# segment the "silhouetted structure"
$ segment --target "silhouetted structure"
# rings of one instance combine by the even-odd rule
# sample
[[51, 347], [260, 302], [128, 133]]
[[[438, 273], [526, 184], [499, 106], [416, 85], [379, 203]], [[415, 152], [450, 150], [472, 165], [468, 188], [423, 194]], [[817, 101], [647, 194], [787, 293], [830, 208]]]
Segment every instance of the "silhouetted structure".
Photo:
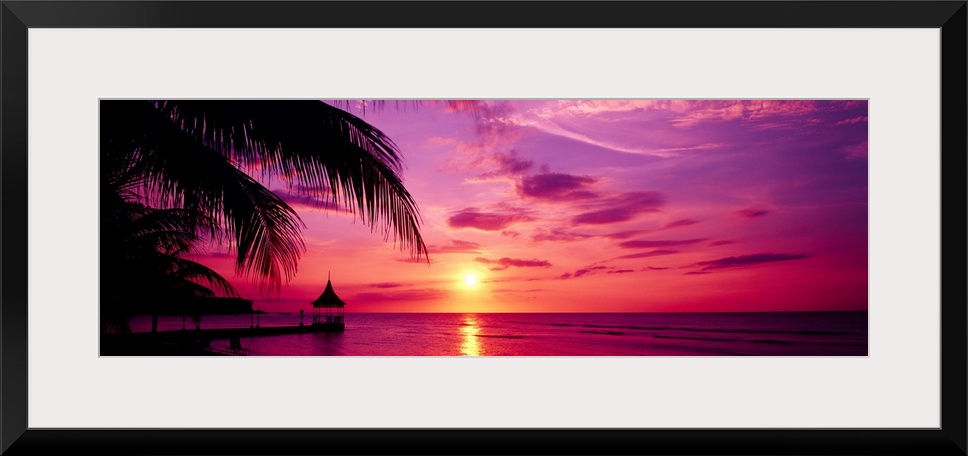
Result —
[[328, 277], [326, 288], [319, 298], [311, 303], [313, 307], [313, 326], [324, 325], [336, 330], [340, 330], [344, 329], [344, 308], [346, 304], [335, 294], [331, 282], [331, 277]]

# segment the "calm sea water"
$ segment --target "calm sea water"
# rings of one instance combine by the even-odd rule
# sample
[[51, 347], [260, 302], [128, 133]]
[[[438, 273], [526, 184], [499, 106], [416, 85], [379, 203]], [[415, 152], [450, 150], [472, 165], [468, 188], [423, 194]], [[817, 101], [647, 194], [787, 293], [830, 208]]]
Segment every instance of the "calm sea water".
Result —
[[[321, 333], [243, 338], [242, 344], [252, 355], [279, 356], [656, 356], [866, 356], [868, 352], [868, 331], [867, 312], [800, 312], [794, 313], [491, 313], [425, 313], [347, 314], [345, 333]], [[204, 316], [200, 328], [248, 327], [256, 323], [263, 327], [299, 324], [299, 314], [274, 313], [261, 315]], [[183, 327], [183, 318], [162, 316], [159, 323], [159, 330], [177, 330]], [[150, 317], [136, 317], [132, 322], [133, 331], [150, 331]], [[212, 347], [229, 346], [228, 340], [213, 340]], [[189, 330], [195, 326], [189, 318], [184, 324]]]

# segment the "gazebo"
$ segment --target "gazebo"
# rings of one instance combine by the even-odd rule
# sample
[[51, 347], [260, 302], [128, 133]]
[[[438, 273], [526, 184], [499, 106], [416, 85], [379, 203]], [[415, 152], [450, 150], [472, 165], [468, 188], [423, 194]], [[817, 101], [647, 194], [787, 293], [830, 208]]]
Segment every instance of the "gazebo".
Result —
[[323, 325], [339, 327], [343, 327], [344, 323], [344, 308], [346, 304], [335, 294], [331, 282], [331, 278], [328, 277], [326, 288], [319, 298], [311, 303], [313, 307], [313, 325]]

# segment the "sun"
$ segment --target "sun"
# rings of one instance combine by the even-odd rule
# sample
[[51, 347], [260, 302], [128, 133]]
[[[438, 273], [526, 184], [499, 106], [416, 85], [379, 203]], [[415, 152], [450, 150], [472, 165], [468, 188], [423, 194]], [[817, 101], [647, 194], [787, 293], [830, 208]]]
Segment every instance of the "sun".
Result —
[[464, 282], [466, 286], [471, 287], [475, 286], [477, 283], [477, 279], [476, 275], [472, 274], [466, 274], [464, 277]]

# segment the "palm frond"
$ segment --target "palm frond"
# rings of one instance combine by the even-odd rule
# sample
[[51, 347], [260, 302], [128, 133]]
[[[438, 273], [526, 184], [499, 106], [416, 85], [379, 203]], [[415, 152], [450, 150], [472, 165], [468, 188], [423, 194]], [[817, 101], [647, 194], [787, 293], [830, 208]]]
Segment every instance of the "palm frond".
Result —
[[168, 101], [158, 102], [159, 109], [198, 140], [245, 168], [259, 168], [264, 176], [285, 176], [297, 188], [314, 197], [330, 196], [333, 202], [348, 207], [373, 229], [380, 227], [386, 240], [391, 236], [403, 249], [409, 248], [412, 256], [427, 256], [426, 247], [419, 231], [420, 219], [418, 207], [398, 176], [402, 166], [402, 158], [395, 144], [384, 134], [358, 117], [319, 101]]

